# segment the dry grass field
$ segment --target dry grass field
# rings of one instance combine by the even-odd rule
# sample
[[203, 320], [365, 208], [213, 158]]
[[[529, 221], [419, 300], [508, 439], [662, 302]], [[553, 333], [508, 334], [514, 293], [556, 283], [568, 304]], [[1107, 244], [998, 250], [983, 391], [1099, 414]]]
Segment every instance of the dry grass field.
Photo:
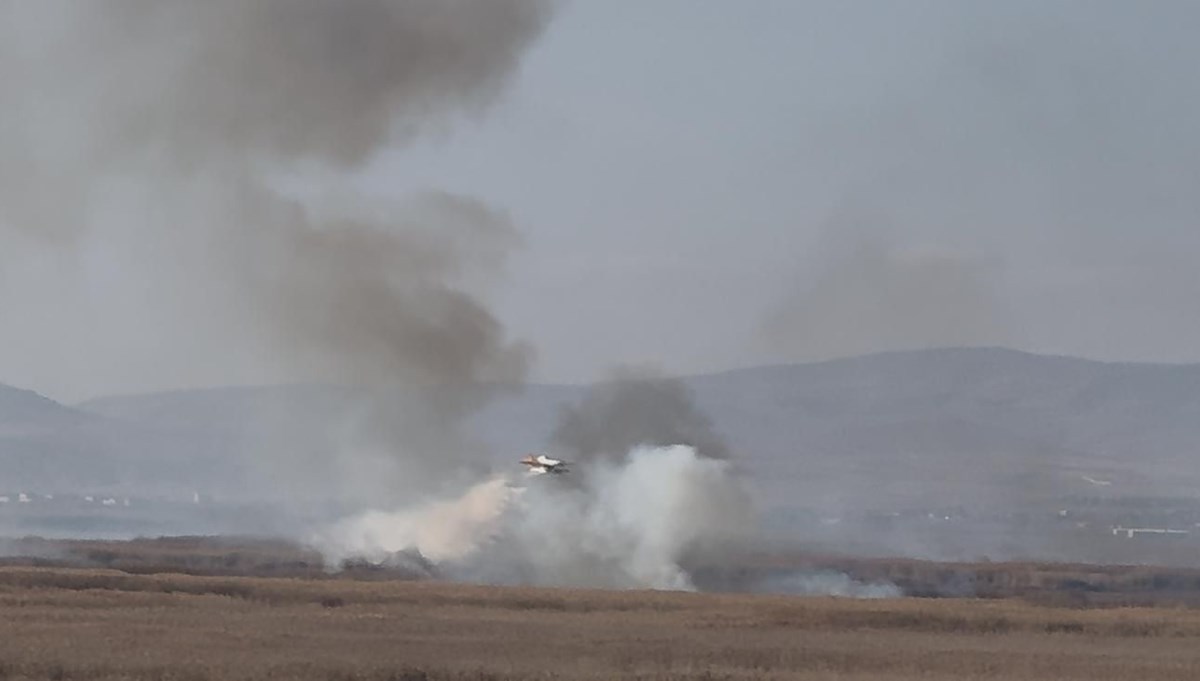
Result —
[[1164, 608], [1058, 609], [1011, 600], [904, 599], [870, 600], [649, 592], [611, 592], [470, 586], [434, 582], [194, 576], [174, 574], [140, 575], [108, 570], [12, 567], [0, 569], [0, 679], [333, 679], [337, 680], [466, 679], [985, 679], [1192, 680], [1200, 678], [1200, 610]]

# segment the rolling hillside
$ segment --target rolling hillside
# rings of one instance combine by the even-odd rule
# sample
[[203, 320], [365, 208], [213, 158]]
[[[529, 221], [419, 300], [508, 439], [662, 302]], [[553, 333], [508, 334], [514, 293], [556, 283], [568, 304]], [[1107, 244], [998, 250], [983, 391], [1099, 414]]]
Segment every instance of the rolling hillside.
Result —
[[[1200, 489], [1200, 366], [1111, 364], [993, 349], [953, 349], [883, 354], [821, 363], [744, 369], [684, 379], [696, 401], [728, 441], [739, 466], [750, 474], [770, 503], [839, 507], [898, 507], [929, 504], [1010, 505], [1073, 495], [1178, 496]], [[140, 484], [224, 486], [245, 494], [287, 465], [318, 465], [330, 445], [329, 431], [344, 417], [354, 391], [321, 385], [207, 390], [102, 398], [72, 408], [11, 387], [0, 389], [0, 476], [23, 485], [66, 485], [134, 476]], [[504, 466], [529, 449], [545, 447], [562, 407], [582, 399], [585, 387], [532, 385], [494, 400], [471, 424], [488, 464]], [[265, 458], [259, 452], [269, 442], [272, 454]]]

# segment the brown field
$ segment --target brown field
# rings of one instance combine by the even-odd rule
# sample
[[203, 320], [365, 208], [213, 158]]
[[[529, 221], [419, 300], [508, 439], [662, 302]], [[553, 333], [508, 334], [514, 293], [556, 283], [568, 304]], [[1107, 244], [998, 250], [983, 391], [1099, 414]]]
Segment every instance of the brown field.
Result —
[[1011, 600], [906, 599], [866, 601], [826, 598], [482, 587], [419, 581], [230, 577], [171, 574], [139, 575], [115, 570], [11, 567], [0, 569], [0, 678], [101, 679], [600, 679], [988, 679], [1191, 680], [1200, 678], [1200, 611], [1180, 608], [1058, 608]]

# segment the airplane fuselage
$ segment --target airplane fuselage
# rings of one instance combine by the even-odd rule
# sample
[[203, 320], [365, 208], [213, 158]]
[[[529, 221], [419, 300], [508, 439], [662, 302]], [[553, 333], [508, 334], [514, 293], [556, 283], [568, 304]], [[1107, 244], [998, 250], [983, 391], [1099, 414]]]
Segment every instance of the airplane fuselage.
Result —
[[549, 473], [562, 473], [567, 472], [566, 462], [561, 460], [551, 458], [544, 455], [533, 455], [531, 454], [520, 460], [520, 463], [527, 466], [529, 474], [533, 475], [537, 475]]

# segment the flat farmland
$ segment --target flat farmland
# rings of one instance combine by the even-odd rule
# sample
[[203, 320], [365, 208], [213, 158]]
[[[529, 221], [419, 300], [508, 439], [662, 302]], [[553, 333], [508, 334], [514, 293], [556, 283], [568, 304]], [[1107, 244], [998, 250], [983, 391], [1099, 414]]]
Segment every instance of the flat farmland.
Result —
[[435, 582], [142, 575], [103, 570], [0, 568], [0, 678], [107, 679], [615, 679], [1027, 679], [1151, 680], [1200, 678], [1200, 610], [1164, 608], [1078, 609], [1040, 606], [1015, 600], [927, 599], [870, 600], [628, 591], [623, 592], [471, 586]]

